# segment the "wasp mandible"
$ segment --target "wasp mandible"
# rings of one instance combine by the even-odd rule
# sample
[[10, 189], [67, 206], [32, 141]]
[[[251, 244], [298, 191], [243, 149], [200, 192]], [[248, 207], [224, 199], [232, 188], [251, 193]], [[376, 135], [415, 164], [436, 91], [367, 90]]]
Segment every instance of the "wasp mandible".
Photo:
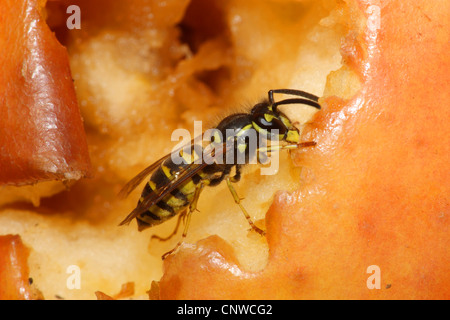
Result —
[[[184, 148], [178, 149], [166, 155], [142, 171], [122, 188], [120, 195], [124, 197], [134, 190], [147, 176], [151, 174], [150, 179], [143, 189], [141, 196], [136, 207], [119, 225], [127, 224], [136, 218], [139, 231], [162, 223], [177, 215], [180, 215], [174, 231], [168, 238], [154, 237], [164, 240], [171, 238], [177, 231], [182, 218], [184, 222], [184, 230], [182, 234], [182, 238], [173, 249], [163, 255], [163, 260], [178, 248], [186, 237], [192, 213], [196, 210], [198, 199], [205, 186], [216, 186], [225, 180], [234, 200], [241, 210], [253, 230], [264, 236], [266, 232], [254, 224], [249, 214], [245, 209], [233, 185], [241, 179], [241, 169], [253, 159], [258, 163], [262, 163], [267, 153], [284, 149], [292, 149], [313, 146], [317, 143], [310, 141], [301, 143], [299, 131], [287, 116], [277, 108], [282, 105], [295, 104], [303, 104], [320, 109], [317, 96], [303, 91], [291, 89], [277, 89], [268, 91], [268, 99], [255, 105], [248, 113], [235, 113], [225, 118], [214, 128], [218, 134], [214, 134], [210, 142], [205, 146], [192, 141], [188, 149]], [[258, 144], [256, 148], [251, 148], [249, 141], [251, 136], [256, 136], [266, 143]], [[290, 95], [296, 97], [275, 102], [273, 94], [281, 94]], [[184, 161], [174, 161], [173, 154], [181, 157]], [[206, 155], [202, 162], [196, 161]], [[281, 143], [272, 146], [273, 141]], [[232, 129], [233, 135], [226, 134]], [[244, 160], [239, 162], [238, 158]]]

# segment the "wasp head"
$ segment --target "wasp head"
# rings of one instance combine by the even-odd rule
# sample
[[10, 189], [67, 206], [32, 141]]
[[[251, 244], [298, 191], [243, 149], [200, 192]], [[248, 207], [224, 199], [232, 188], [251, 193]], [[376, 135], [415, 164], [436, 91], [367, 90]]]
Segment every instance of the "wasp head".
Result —
[[254, 106], [251, 111], [251, 118], [253, 126], [258, 133], [266, 136], [268, 140], [272, 140], [285, 141], [291, 143], [300, 143], [300, 136], [299, 131], [292, 123], [289, 118], [277, 109], [267, 102], [263, 102]]

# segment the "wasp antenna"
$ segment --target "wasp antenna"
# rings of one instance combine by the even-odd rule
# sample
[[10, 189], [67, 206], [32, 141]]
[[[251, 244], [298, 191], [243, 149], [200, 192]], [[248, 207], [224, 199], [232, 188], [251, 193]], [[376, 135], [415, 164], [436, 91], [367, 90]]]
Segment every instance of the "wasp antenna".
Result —
[[305, 104], [311, 106], [320, 110], [322, 108], [321, 107], [317, 102], [306, 99], [299, 98], [295, 98], [293, 99], [288, 99], [282, 100], [278, 102], [273, 103], [272, 106], [273, 110], [276, 111], [278, 106], [280, 105], [295, 104]]
[[268, 95], [270, 103], [273, 104], [274, 102], [273, 94], [275, 93], [288, 94], [305, 98], [318, 102], [319, 98], [319, 97], [313, 94], [304, 91], [292, 89], [276, 89], [272, 90], [269, 90]]

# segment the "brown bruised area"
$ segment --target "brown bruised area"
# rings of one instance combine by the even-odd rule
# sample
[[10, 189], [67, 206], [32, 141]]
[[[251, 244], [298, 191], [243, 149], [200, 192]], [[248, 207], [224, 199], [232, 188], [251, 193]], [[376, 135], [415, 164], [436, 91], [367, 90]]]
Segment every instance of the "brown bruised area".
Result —
[[[443, 1], [435, 4], [420, 1], [416, 7], [392, 1], [382, 2], [380, 30], [367, 28], [368, 7], [380, 4], [376, 1], [232, 1], [190, 0], [155, 1], [139, 0], [124, 2], [78, 0], [69, 2], [80, 6], [82, 30], [66, 30], [68, 0], [47, 2], [47, 21], [63, 45], [67, 47], [79, 108], [84, 119], [94, 178], [81, 180], [50, 198], [39, 198], [40, 187], [31, 191], [34, 208], [19, 201], [0, 209], [0, 234], [19, 233], [30, 248], [30, 275], [46, 299], [102, 299], [125, 298], [199, 299], [406, 298], [444, 298], [449, 296], [445, 262], [448, 258], [448, 177], [444, 155], [448, 154], [448, 131], [443, 120], [448, 118], [447, 72], [448, 30]], [[303, 127], [302, 141], [316, 141], [318, 146], [280, 155], [278, 174], [265, 176], [250, 167], [235, 188], [257, 225], [268, 230], [266, 239], [253, 233], [225, 185], [203, 190], [184, 245], [162, 263], [160, 256], [174, 247], [179, 237], [163, 243], [150, 239], [151, 235], [169, 235], [176, 220], [139, 233], [134, 222], [121, 228], [116, 225], [135, 207], [141, 188], [121, 202], [115, 196], [128, 179], [172, 149], [177, 141], [170, 141], [173, 129], [184, 128], [193, 133], [193, 120], [202, 120], [205, 130], [224, 116], [251, 106], [275, 88], [297, 88], [322, 96], [323, 109], [314, 116], [310, 108], [293, 107], [282, 110]], [[80, 291], [66, 288], [67, 266], [79, 265], [83, 282]], [[371, 264], [381, 268], [381, 290], [368, 290], [366, 283]]]
[[45, 1], [8, 1], [1, 2], [0, 17], [2, 25], [0, 32], [0, 43], [3, 53], [0, 63], [0, 136], [0, 185], [17, 185], [34, 184], [41, 181], [56, 180], [77, 180], [87, 175], [90, 169], [90, 163], [85, 134], [72, 81], [67, 51], [57, 40], [45, 22], [44, 11]]

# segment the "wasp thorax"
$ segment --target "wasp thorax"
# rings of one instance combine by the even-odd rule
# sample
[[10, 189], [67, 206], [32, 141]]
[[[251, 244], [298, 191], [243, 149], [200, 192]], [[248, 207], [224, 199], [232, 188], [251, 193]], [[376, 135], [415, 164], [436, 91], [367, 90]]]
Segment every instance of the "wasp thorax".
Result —
[[[209, 165], [217, 164], [234, 165], [256, 164], [259, 163], [257, 155], [258, 151], [267, 148], [267, 133], [270, 137], [271, 143], [275, 143], [280, 135], [277, 129], [265, 131], [265, 134], [259, 133], [249, 121], [245, 127], [221, 130], [216, 128], [206, 130], [203, 134], [202, 141], [192, 144], [187, 144], [180, 149], [176, 147], [171, 155], [173, 163], [178, 164], [200, 164], [205, 163]], [[270, 161], [270, 156], [266, 156], [265, 158]], [[187, 136], [184, 140], [190, 140]]]

